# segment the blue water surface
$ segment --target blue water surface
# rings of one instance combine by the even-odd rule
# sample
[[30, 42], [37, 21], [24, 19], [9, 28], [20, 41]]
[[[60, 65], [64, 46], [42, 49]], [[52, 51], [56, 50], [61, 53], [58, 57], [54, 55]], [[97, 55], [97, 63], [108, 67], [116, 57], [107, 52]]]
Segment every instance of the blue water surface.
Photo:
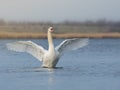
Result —
[[[11, 51], [7, 50], [6, 45], [6, 43], [8, 43], [20, 40], [30, 40], [36, 43], [41, 45], [45, 48], [47, 49], [48, 45], [47, 44], [47, 40], [45, 39], [1, 39], [0, 42], [0, 90], [120, 90], [120, 39], [90, 39], [89, 41], [89, 45], [81, 49], [64, 54], [61, 58], [57, 65], [58, 68], [54, 69], [41, 68], [41, 63], [37, 59], [26, 53], [18, 53]], [[56, 45], [65, 39], [54, 39], [55, 45]]]

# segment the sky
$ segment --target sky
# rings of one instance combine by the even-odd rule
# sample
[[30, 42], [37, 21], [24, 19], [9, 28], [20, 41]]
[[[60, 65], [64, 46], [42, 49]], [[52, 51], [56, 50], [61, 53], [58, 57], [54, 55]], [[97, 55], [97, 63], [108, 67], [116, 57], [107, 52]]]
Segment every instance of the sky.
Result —
[[0, 19], [8, 20], [25, 21], [46, 21], [59, 22], [68, 20], [69, 21], [78, 21], [93, 20], [97, 20], [102, 19], [118, 21], [120, 20], [120, 0], [0, 0]]

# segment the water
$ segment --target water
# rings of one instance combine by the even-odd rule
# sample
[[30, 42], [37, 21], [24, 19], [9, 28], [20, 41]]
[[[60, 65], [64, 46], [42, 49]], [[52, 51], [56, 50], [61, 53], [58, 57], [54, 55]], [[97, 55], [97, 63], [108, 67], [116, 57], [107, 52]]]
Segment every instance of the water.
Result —
[[[89, 45], [83, 48], [76, 51], [71, 52], [64, 55], [62, 57], [57, 65], [58, 68], [54, 69], [40, 68], [41, 63], [33, 57], [28, 54], [24, 53], [17, 53], [12, 51], [8, 51], [6, 48], [5, 44], [11, 42], [18, 41], [15, 39], [11, 40], [5, 39], [4, 40], [0, 40], [0, 89], [3, 90], [120, 90], [120, 39], [90, 39], [90, 41]], [[40, 40], [36, 39], [30, 39], [33, 41], [44, 46], [44, 48], [47, 48], [47, 40], [45, 39]], [[55, 45], [56, 45], [62, 41], [62, 39], [56, 39], [55, 41]], [[26, 40], [28, 39], [23, 39]]]

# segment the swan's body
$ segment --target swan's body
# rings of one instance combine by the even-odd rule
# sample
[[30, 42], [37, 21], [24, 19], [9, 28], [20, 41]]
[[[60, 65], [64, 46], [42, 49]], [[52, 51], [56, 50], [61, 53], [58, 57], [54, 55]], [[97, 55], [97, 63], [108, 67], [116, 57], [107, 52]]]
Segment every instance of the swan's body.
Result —
[[26, 52], [32, 55], [40, 61], [42, 61], [43, 62], [42, 67], [52, 68], [55, 67], [58, 61], [62, 54], [66, 52], [71, 50], [75, 50], [82, 47], [87, 45], [88, 43], [88, 39], [77, 39], [79, 38], [73, 39], [69, 39], [65, 40], [59, 45], [55, 48], [54, 44], [53, 43], [52, 35], [53, 29], [51, 26], [48, 30], [48, 42], [49, 46], [48, 50], [45, 50], [43, 47], [36, 44], [30, 41], [19, 41], [12, 43], [7, 44], [7, 48], [10, 50], [16, 51], [19, 52]]

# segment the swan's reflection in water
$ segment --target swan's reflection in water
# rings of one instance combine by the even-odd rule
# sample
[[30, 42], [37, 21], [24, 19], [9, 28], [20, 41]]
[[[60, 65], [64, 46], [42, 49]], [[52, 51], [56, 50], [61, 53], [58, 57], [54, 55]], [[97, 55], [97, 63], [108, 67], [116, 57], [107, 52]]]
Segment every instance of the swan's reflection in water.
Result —
[[56, 73], [57, 69], [58, 71], [63, 69], [63, 67], [57, 67], [55, 68], [34, 68], [33, 71], [36, 72], [46, 72], [47, 74], [47, 86], [45, 86], [49, 89], [47, 90], [54, 90], [56, 83]]

